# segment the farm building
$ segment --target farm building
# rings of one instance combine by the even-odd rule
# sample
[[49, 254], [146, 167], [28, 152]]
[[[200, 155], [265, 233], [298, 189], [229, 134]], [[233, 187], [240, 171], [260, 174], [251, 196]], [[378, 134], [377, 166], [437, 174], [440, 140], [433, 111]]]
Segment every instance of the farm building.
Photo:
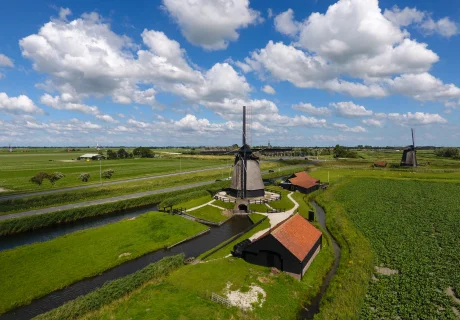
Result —
[[274, 267], [289, 274], [297, 279], [301, 279], [322, 247], [322, 233], [299, 214], [295, 214], [277, 225], [273, 228], [253, 241], [245, 240], [234, 247], [233, 255], [241, 257], [247, 262], [268, 267]]
[[319, 189], [320, 185], [320, 180], [317, 179], [310, 176], [304, 171], [295, 173], [279, 186], [283, 187], [282, 188], [307, 194]]
[[105, 159], [105, 156], [98, 154], [84, 154], [77, 158], [79, 160], [96, 160]]

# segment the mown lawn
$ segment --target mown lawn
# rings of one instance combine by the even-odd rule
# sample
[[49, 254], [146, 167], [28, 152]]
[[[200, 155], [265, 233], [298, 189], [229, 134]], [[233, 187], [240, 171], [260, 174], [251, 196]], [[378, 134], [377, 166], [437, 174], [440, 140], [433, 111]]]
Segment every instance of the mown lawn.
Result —
[[219, 200], [217, 200], [213, 202], [214, 205], [224, 208], [229, 209], [233, 209], [235, 207], [235, 203], [231, 202], [226, 202]]
[[222, 214], [222, 210], [218, 208], [208, 205], [207, 205], [203, 207], [192, 211], [187, 211], [187, 214], [191, 215], [197, 218], [198, 218], [215, 222], [220, 222], [225, 220], [229, 218], [229, 217]]
[[[325, 240], [326, 245], [310, 267], [302, 281], [297, 280], [283, 273], [272, 275], [269, 268], [250, 264], [241, 259], [227, 258], [194, 265], [187, 265], [173, 272], [161, 283], [154, 283], [125, 298], [106, 306], [99, 311], [91, 314], [87, 319], [230, 319], [295, 319], [303, 303], [311, 299], [316, 293], [332, 261], [332, 253]], [[227, 283], [231, 283], [230, 290], [238, 290], [247, 291], [251, 285], [256, 285], [262, 288], [266, 293], [266, 300], [261, 307], [255, 306], [253, 311], [244, 312], [235, 307], [227, 308], [210, 300], [209, 295], [213, 292], [224, 296]]]
[[183, 208], [190, 209], [201, 205], [211, 201], [212, 199], [213, 198], [209, 195], [205, 196], [194, 199], [175, 205], [174, 208]]
[[257, 212], [266, 213], [269, 208], [264, 204], [250, 204], [249, 206], [249, 210]]
[[278, 187], [270, 187], [269, 190], [274, 191], [281, 193], [282, 197], [280, 200], [271, 202], [269, 204], [272, 208], [282, 210], [286, 210], [286, 211], [291, 209], [296, 205], [288, 198], [288, 194], [291, 192]]
[[[143, 215], [132, 221], [127, 220], [97, 228], [77, 232], [45, 242], [20, 247], [10, 250], [0, 252], [0, 280], [2, 293], [0, 297], [0, 314], [19, 305], [26, 304], [32, 300], [77, 281], [100, 273], [123, 262], [178, 242], [202, 231], [208, 227], [180, 217], [156, 212], [152, 212]], [[123, 252], [130, 255], [120, 257]]]

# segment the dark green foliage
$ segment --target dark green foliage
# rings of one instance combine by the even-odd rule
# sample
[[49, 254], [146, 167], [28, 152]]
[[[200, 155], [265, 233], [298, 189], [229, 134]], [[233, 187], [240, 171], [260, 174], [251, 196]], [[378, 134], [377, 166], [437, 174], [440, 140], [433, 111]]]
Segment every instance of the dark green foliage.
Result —
[[29, 180], [29, 181], [38, 185], [39, 186], [41, 186], [44, 180], [49, 178], [49, 175], [45, 172], [39, 172]]
[[117, 153], [117, 158], [119, 159], [123, 159], [130, 158], [130, 154], [123, 148], [121, 148], [117, 151], [116, 155]]
[[79, 180], [81, 180], [83, 182], [88, 182], [89, 178], [90, 178], [90, 174], [88, 173], [82, 173], [81, 175], [80, 173]]
[[460, 149], [452, 147], [448, 147], [450, 148], [444, 148], [436, 149], [435, 152], [436, 156], [449, 158], [460, 159]]
[[105, 179], [110, 179], [114, 173], [114, 170], [113, 169], [109, 169], [103, 172], [102, 173], [102, 177]]
[[111, 281], [105, 284], [100, 288], [88, 294], [69, 302], [58, 308], [34, 318], [40, 320], [49, 320], [54, 319], [58, 320], [65, 319], [77, 319], [92, 311], [94, 311], [116, 300], [121, 298], [151, 280], [158, 280], [167, 275], [172, 271], [180, 267], [183, 263], [184, 255], [180, 254], [172, 257], [166, 257], [159, 261], [151, 264], [144, 268], [132, 274], [116, 280]]
[[133, 150], [133, 155], [137, 157], [146, 158], [153, 158], [154, 156], [154, 154], [151, 149], [150, 149], [146, 147], [138, 147]]
[[116, 159], [117, 159], [117, 153], [110, 149], [108, 149], [107, 152], [107, 159], [111, 160]]
[[358, 158], [358, 156], [356, 152], [349, 150], [344, 147], [337, 144], [334, 148], [333, 151], [334, 158]]
[[48, 175], [48, 178], [51, 184], [53, 185], [59, 180], [65, 177], [65, 175], [63, 173], [59, 172], [55, 172], [53, 173]]

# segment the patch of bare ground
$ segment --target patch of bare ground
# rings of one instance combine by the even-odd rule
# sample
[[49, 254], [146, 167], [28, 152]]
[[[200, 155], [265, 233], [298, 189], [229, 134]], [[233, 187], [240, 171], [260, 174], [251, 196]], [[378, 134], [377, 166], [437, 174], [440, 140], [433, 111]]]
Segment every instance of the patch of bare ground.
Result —
[[375, 266], [375, 269], [377, 273], [384, 275], [388, 275], [399, 274], [399, 272], [398, 270], [394, 270], [386, 267], [383, 267]]
[[263, 276], [259, 277], [258, 276], [258, 281], [261, 283], [272, 283], [273, 281], [273, 280], [267, 277], [261, 277]]
[[460, 304], [460, 299], [456, 297], [455, 293], [452, 287], [448, 287], [445, 292], [448, 295], [453, 299], [455, 303]]
[[126, 220], [130, 221], [134, 220], [138, 217], [133, 217]]
[[254, 284], [252, 284], [247, 292], [242, 292], [239, 290], [234, 291], [230, 290], [232, 283], [228, 282], [225, 290], [225, 294], [231, 305], [238, 307], [244, 310], [252, 310], [253, 306], [257, 306], [261, 307], [265, 301], [266, 295], [265, 291], [260, 287]]
[[123, 253], [118, 256], [118, 258], [127, 257], [125, 256], [129, 256], [132, 254], [129, 252], [125, 252], [127, 253]]
[[5, 192], [11, 191], [5, 188], [0, 187], [0, 193]]

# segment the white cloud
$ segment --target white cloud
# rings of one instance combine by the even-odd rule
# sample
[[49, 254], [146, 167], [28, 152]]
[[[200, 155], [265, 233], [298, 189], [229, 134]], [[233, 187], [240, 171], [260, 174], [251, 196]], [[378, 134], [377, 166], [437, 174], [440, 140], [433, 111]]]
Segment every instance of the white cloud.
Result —
[[204, 0], [185, 1], [179, 0], [163, 0], [163, 6], [178, 24], [184, 37], [191, 43], [202, 47], [209, 50], [219, 50], [227, 48], [229, 41], [236, 41], [239, 36], [237, 30], [260, 21], [260, 13], [249, 8], [249, 0], [230, 0], [226, 1]]
[[34, 114], [44, 114], [43, 110], [37, 107], [30, 98], [24, 95], [21, 95], [17, 97], [9, 97], [5, 92], [0, 92], [0, 112], [3, 112], [11, 114], [19, 114], [23, 113]]
[[313, 135], [313, 140], [318, 141], [330, 141], [334, 142], [345, 141], [349, 139], [348, 137], [341, 135], [332, 136], [328, 135]]
[[275, 29], [279, 32], [283, 34], [293, 36], [297, 34], [299, 32], [300, 28], [300, 23], [299, 23], [293, 19], [294, 11], [290, 8], [286, 11], [281, 13], [275, 17], [274, 21]]
[[59, 110], [63, 110], [74, 111], [83, 113], [88, 114], [93, 114], [95, 115], [99, 113], [99, 109], [95, 106], [89, 106], [75, 101], [71, 95], [67, 94], [62, 94], [61, 96], [57, 96], [53, 97], [49, 94], [45, 94], [41, 96], [40, 101], [43, 104], [55, 109]]
[[447, 123], [447, 120], [438, 114], [434, 114], [419, 112], [413, 113], [409, 112], [405, 114], [395, 113], [390, 113], [385, 115], [383, 114], [379, 114], [379, 117], [386, 118], [391, 121], [398, 125], [404, 126], [408, 126], [412, 125], [416, 126], [418, 125], [441, 124]]
[[404, 74], [392, 80], [388, 80], [391, 90], [395, 93], [411, 96], [420, 101], [442, 101], [448, 106], [456, 106], [460, 105], [460, 88], [459, 88], [453, 84], [445, 84], [441, 81], [428, 73], [423, 73], [419, 74]]
[[96, 115], [96, 118], [105, 122], [110, 123], [119, 123], [119, 121], [114, 119], [112, 116], [105, 114], [98, 114], [100, 115]]
[[456, 22], [451, 21], [447, 16], [435, 22], [430, 16], [425, 22], [420, 25], [421, 29], [428, 34], [437, 33], [444, 37], [449, 38], [460, 33], [459, 27]]
[[59, 18], [62, 20], [67, 20], [67, 16], [71, 15], [72, 13], [70, 9], [68, 8], [60, 8], [59, 14]]
[[374, 127], [378, 127], [380, 128], [384, 126], [384, 122], [380, 120], [374, 119], [365, 119], [361, 121], [363, 122], [362, 123], [367, 126]]
[[331, 110], [325, 107], [314, 107], [312, 104], [308, 103], [300, 103], [292, 106], [292, 109], [310, 114], [317, 116], [326, 116], [326, 117], [331, 115]]
[[275, 89], [269, 85], [265, 85], [262, 89], [262, 91], [268, 94], [272, 94], [272, 95], [276, 93]]
[[0, 53], [0, 67], [14, 67], [12, 60], [5, 55]]
[[416, 8], [409, 8], [407, 7], [402, 10], [396, 5], [391, 9], [385, 9], [384, 14], [385, 18], [389, 20], [396, 26], [401, 27], [405, 27], [410, 25], [414, 23], [419, 23], [423, 20], [425, 16], [425, 12], [418, 11]]
[[358, 133], [367, 132], [367, 130], [361, 126], [349, 127], [345, 124], [333, 123], [332, 126], [337, 129], [344, 132], [351, 132]]
[[374, 111], [368, 110], [363, 106], [357, 105], [350, 101], [351, 102], [347, 102], [331, 103], [330, 105], [335, 108], [338, 115], [345, 117], [357, 117], [370, 116], [374, 113], [372, 112]]
[[273, 17], [274, 15], [272, 8], [268, 8], [267, 11], [267, 15], [269, 19]]

